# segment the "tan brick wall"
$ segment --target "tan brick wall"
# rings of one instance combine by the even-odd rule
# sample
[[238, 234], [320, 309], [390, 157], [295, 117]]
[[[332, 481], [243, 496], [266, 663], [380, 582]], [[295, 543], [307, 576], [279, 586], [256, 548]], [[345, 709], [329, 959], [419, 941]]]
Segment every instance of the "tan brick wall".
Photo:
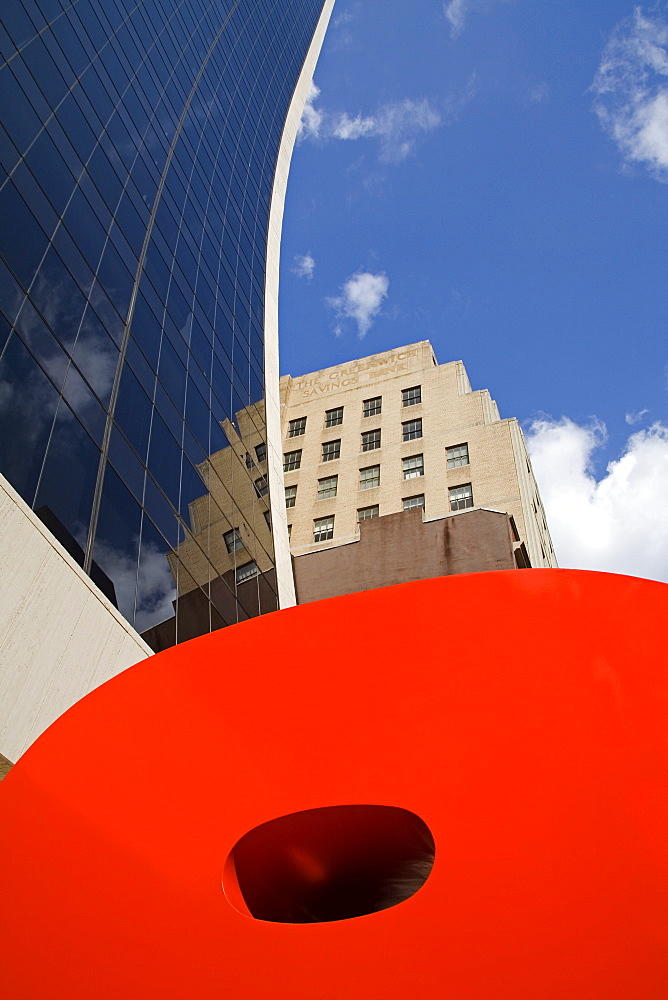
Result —
[[[295, 506], [287, 511], [291, 532], [291, 549], [295, 555], [351, 541], [358, 537], [357, 509], [378, 504], [380, 516], [401, 511], [404, 497], [425, 494], [425, 519], [440, 518], [450, 513], [449, 488], [471, 482], [475, 507], [492, 508], [513, 514], [521, 540], [526, 543], [533, 567], [557, 565], [518, 421], [499, 418], [498, 408], [486, 390], [472, 391], [463, 365], [459, 360], [438, 366], [429, 342], [423, 342], [296, 378], [287, 375], [281, 379], [282, 423], [284, 452], [302, 449], [301, 467], [285, 473], [285, 486], [298, 486]], [[313, 519], [334, 515], [334, 539], [313, 544]], [[467, 443], [470, 465], [454, 469], [447, 469], [446, 448]], [[359, 490], [360, 469], [379, 464], [382, 473], [379, 488]], [[404, 481], [401, 460], [422, 453], [425, 475]], [[337, 498], [317, 500], [318, 479], [338, 475]], [[402, 441], [402, 422], [422, 418], [422, 439]], [[362, 431], [381, 429], [381, 448], [365, 452], [361, 450]], [[341, 439], [341, 458], [323, 463], [322, 442]], [[363, 399], [382, 395], [382, 413], [378, 416], [363, 417]], [[402, 406], [402, 390], [420, 384], [422, 403]], [[340, 406], [344, 408], [343, 424], [326, 429], [325, 411]], [[303, 436], [288, 438], [289, 421], [306, 416], [306, 430]]]

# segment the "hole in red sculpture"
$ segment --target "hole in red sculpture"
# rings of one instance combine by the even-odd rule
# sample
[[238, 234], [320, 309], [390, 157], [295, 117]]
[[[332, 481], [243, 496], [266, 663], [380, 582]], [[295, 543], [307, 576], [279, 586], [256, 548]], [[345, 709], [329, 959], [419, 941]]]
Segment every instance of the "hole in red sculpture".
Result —
[[229, 901], [238, 909], [260, 920], [295, 923], [323, 922], [352, 918], [391, 907], [409, 898], [421, 888], [431, 872], [435, 852], [434, 841], [428, 827], [416, 814], [400, 808], [372, 805], [349, 805], [326, 807], [290, 814], [260, 825], [243, 836], [231, 851], [225, 866], [223, 887]]

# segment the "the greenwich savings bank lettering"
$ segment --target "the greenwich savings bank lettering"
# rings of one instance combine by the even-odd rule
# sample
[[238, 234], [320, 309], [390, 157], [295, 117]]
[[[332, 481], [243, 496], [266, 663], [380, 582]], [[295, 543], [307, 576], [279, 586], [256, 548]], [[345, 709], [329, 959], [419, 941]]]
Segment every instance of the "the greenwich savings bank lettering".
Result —
[[351, 387], [367, 382], [390, 373], [399, 373], [410, 369], [409, 359], [418, 356], [418, 349], [402, 352], [385, 357], [371, 358], [362, 363], [352, 364], [326, 374], [321, 373], [309, 379], [302, 379], [297, 382], [295, 388], [302, 391], [302, 398], [309, 398], [325, 394], [335, 389]]

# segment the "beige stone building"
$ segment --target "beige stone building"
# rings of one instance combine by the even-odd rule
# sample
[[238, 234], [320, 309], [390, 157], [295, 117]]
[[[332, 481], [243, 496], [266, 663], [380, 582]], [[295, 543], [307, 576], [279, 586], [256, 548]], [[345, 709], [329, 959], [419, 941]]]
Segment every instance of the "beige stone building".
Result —
[[[319, 551], [357, 543], [371, 520], [418, 508], [424, 522], [467, 516], [470, 511], [490, 510], [508, 515], [514, 559], [479, 564], [474, 559], [469, 568], [552, 567], [557, 565], [538, 489], [517, 419], [502, 419], [488, 390], [473, 391], [461, 360], [439, 365], [429, 341], [422, 342], [299, 377], [285, 376], [280, 380], [286, 504], [292, 553], [298, 570], [301, 557]], [[393, 520], [392, 537], [403, 522]], [[484, 518], [477, 517], [475, 532], [479, 532]], [[332, 568], [321, 561], [322, 573]]]

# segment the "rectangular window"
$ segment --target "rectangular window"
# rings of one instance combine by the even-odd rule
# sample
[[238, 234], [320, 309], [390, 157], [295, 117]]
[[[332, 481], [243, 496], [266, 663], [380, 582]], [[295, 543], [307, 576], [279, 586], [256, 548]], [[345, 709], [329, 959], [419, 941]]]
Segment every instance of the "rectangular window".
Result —
[[382, 397], [379, 396], [364, 400], [363, 403], [363, 417], [367, 417], [381, 414], [382, 402]]
[[422, 418], [402, 423], [402, 441], [408, 441], [417, 439], [422, 437]]
[[317, 498], [318, 500], [335, 498], [337, 494], [338, 476], [334, 476], [323, 478], [318, 480], [318, 485]]
[[469, 483], [449, 489], [450, 509], [454, 511], [472, 507], [474, 506], [472, 492], [472, 485]]
[[245, 459], [246, 467], [250, 469], [253, 468], [254, 464], [251, 456], [250, 453], [246, 452], [245, 455]]
[[292, 438], [293, 437], [300, 436], [305, 434], [306, 423], [307, 417], [302, 417], [295, 419], [289, 421], [288, 436]]
[[284, 472], [296, 470], [300, 468], [302, 452], [302, 449], [297, 450], [284, 453], [284, 467], [283, 465]]
[[267, 447], [265, 442], [261, 442], [260, 444], [255, 447], [256, 456], [258, 462], [262, 462], [266, 461], [267, 455]]
[[377, 505], [358, 509], [357, 513], [358, 517], [357, 516], [358, 523], [367, 519], [377, 518], [379, 515], [379, 506]]
[[291, 538], [292, 524], [288, 524], [287, 526], [288, 532], [288, 539], [290, 540]]
[[340, 457], [340, 452], [341, 440], [338, 439], [333, 441], [324, 442], [322, 446], [322, 461], [325, 462], [337, 459]]
[[402, 402], [404, 407], [421, 403], [421, 386], [415, 386], [402, 390]]
[[360, 482], [359, 489], [364, 490], [377, 487], [380, 485], [380, 468], [379, 464], [374, 466], [360, 469]]
[[339, 407], [330, 409], [325, 412], [325, 427], [333, 427], [342, 424], [343, 420], [343, 407]]
[[425, 498], [424, 494], [403, 498], [403, 510], [407, 510], [417, 508], [425, 508]]
[[377, 449], [381, 447], [381, 429], [376, 429], [368, 432], [363, 432], [361, 436], [362, 442], [362, 451], [364, 452]]
[[244, 546], [238, 528], [234, 528], [222, 534], [226, 547], [228, 553], [231, 553]]
[[271, 515], [270, 511], [266, 510], [263, 512], [266, 523], [266, 524], [270, 532], [272, 531], [271, 516]]
[[268, 492], [268, 482], [266, 476], [262, 476], [254, 481], [254, 484], [257, 496], [260, 497], [265, 496]]
[[285, 502], [286, 508], [290, 508], [294, 507], [296, 503], [297, 487], [296, 485], [292, 486], [285, 487]]
[[256, 577], [261, 574], [258, 567], [254, 560], [241, 566], [237, 567], [235, 575], [236, 584], [240, 584]]
[[404, 480], [420, 477], [424, 475], [424, 469], [423, 454], [418, 455], [403, 459], [403, 476]]
[[450, 447], [446, 449], [447, 459], [447, 468], [451, 469], [463, 466], [469, 465], [468, 445], [465, 443], [456, 446]]
[[334, 516], [314, 520], [314, 534], [313, 538], [314, 542], [320, 542], [332, 539], [333, 537], [334, 523]]

